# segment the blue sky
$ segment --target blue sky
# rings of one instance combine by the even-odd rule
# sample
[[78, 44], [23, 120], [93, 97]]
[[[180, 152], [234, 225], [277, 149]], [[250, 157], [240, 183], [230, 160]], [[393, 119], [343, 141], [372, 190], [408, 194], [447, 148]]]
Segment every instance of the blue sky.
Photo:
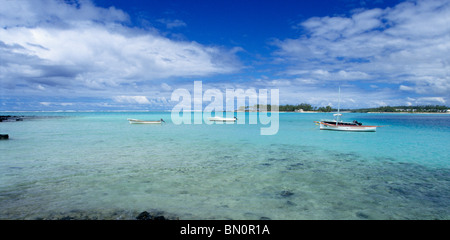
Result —
[[170, 100], [172, 92], [180, 87], [192, 90], [194, 81], [203, 81], [203, 90], [214, 88], [223, 92], [227, 89], [280, 89], [280, 104], [310, 103], [315, 106], [337, 106], [337, 89], [340, 84], [342, 93], [341, 108], [375, 107], [389, 105], [450, 105], [450, 2], [446, 0], [379, 1], [339, 0], [300, 1], [296, 0], [270, 1], [201, 0], [193, 1], [140, 1], [136, 0], [118, 1], [97, 0], [75, 1], [38, 0], [22, 1], [0, 0], [0, 111], [105, 110], [170, 110], [175, 103]]

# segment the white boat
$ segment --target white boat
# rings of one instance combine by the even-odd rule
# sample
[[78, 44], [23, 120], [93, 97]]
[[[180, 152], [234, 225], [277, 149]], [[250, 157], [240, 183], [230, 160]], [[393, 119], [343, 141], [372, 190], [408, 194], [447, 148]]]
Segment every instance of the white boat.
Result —
[[359, 122], [355, 120], [351, 122], [345, 122], [341, 120], [342, 113], [341, 115], [340, 113], [340, 86], [339, 88], [339, 98], [338, 111], [337, 113], [332, 116], [334, 116], [334, 120], [327, 120], [313, 121], [320, 126], [320, 130], [326, 130], [343, 131], [364, 132], [376, 132], [376, 128], [380, 126], [373, 126], [363, 125]]
[[133, 119], [128, 118], [127, 120], [128, 120], [130, 124], [160, 124], [164, 122], [166, 122], [162, 119], [154, 121], [147, 121], [143, 120]]
[[365, 132], [376, 132], [376, 128], [379, 126], [373, 126], [363, 125], [360, 123], [356, 121], [350, 122], [346, 122], [335, 120], [323, 120], [319, 121], [314, 121], [320, 125], [320, 130], [325, 130], [344, 131]]
[[212, 121], [227, 122], [234, 122], [238, 119], [236, 117], [232, 118], [225, 118], [219, 117], [215, 116], [217, 117], [210, 117], [209, 120]]

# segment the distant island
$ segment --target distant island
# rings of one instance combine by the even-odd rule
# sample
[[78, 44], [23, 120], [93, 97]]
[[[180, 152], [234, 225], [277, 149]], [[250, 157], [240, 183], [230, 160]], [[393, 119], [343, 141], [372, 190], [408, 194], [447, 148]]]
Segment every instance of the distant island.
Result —
[[355, 109], [351, 111], [354, 112], [364, 113], [375, 112], [384, 112], [391, 113], [389, 112], [395, 113], [393, 112], [404, 113], [450, 113], [450, 107], [449, 107], [442, 105], [424, 105], [422, 106], [386, 106], [375, 108], [371, 108]]
[[[339, 109], [343, 112], [366, 113], [450, 113], [450, 107], [442, 105], [419, 105], [417, 106], [385, 106], [374, 108], [348, 109]], [[299, 104], [295, 105], [286, 104], [288, 105], [278, 105], [278, 112], [335, 112], [338, 110], [330, 106], [322, 107], [313, 106], [310, 104], [304, 103]], [[257, 104], [252, 106], [240, 106], [237, 110], [237, 112], [258, 112], [271, 111], [273, 106], [269, 105], [261, 105]]]

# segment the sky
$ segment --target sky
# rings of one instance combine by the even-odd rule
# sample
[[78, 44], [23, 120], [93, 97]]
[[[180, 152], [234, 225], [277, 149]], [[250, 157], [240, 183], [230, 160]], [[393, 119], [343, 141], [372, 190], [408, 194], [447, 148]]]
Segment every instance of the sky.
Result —
[[283, 0], [271, 1], [257, 0], [177, 0], [125, 0], [0, 0], [0, 111], [117, 110], [170, 110], [177, 102], [170, 99], [175, 89], [193, 90], [194, 81], [202, 81], [203, 90], [218, 89], [225, 94], [226, 89], [279, 89], [279, 104], [309, 103], [314, 106], [337, 106], [339, 85], [341, 89], [341, 108], [356, 108], [407, 105], [450, 105], [450, 0], [374, 0], [319, 0], [315, 1]]

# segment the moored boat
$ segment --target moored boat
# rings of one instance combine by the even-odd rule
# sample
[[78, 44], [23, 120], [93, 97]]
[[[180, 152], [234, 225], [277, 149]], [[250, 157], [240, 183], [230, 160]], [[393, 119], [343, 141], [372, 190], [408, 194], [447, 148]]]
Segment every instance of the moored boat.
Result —
[[340, 86], [339, 89], [339, 98], [338, 111], [337, 113], [332, 116], [334, 116], [334, 120], [327, 120], [313, 121], [320, 126], [319, 130], [326, 130], [343, 131], [364, 132], [376, 132], [376, 128], [380, 126], [372, 126], [364, 125], [361, 123], [355, 120], [351, 122], [343, 122], [341, 119], [342, 114], [340, 114]]
[[376, 132], [376, 128], [379, 126], [375, 126], [361, 125], [363, 124], [356, 121], [350, 122], [337, 121], [335, 120], [330, 121], [324, 120], [320, 120], [322, 121], [315, 121], [316, 123], [320, 125], [320, 130], [325, 130], [344, 131], [365, 132]]
[[130, 124], [160, 124], [164, 122], [165, 124], [165, 121], [161, 118], [160, 120], [152, 121], [140, 120], [136, 119], [132, 119], [128, 118], [127, 120], [128, 120]]
[[210, 117], [209, 120], [211, 121], [226, 122], [234, 122], [238, 119], [236, 117], [232, 118], [225, 118], [219, 117], [215, 116], [217, 117]]

